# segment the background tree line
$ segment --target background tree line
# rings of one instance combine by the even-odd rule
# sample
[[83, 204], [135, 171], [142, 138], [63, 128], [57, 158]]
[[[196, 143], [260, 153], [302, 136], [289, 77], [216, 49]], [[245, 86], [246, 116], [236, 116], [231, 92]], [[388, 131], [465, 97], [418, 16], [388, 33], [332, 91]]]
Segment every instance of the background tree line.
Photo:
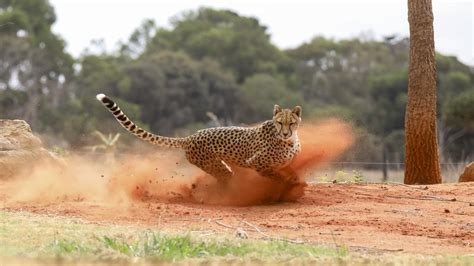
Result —
[[[0, 0], [0, 118], [26, 119], [34, 130], [50, 137], [50, 144], [79, 148], [89, 143], [94, 130], [105, 132], [119, 132], [120, 127], [94, 98], [97, 93], [102, 92], [114, 97], [130, 117], [142, 126], [160, 134], [171, 135], [182, 135], [213, 124], [205, 112], [212, 112], [225, 124], [249, 124], [271, 118], [273, 104], [278, 103], [285, 106], [303, 105], [305, 120], [327, 117], [339, 117], [353, 124], [358, 134], [358, 141], [346, 158], [361, 161], [380, 161], [387, 157], [392, 161], [403, 162], [404, 112], [406, 101], [409, 39], [398, 36], [388, 36], [382, 40], [359, 38], [335, 40], [318, 36], [294, 49], [282, 50], [272, 44], [266, 28], [255, 18], [242, 16], [232, 11], [204, 8], [183, 13], [173, 18], [171, 29], [160, 28], [151, 20], [145, 20], [119, 49], [113, 52], [85, 53], [75, 59], [65, 51], [65, 42], [50, 30], [56, 19], [53, 7], [45, 0]], [[474, 158], [474, 69], [460, 62], [454, 57], [437, 54], [438, 114], [440, 148], [443, 160], [462, 161]]]

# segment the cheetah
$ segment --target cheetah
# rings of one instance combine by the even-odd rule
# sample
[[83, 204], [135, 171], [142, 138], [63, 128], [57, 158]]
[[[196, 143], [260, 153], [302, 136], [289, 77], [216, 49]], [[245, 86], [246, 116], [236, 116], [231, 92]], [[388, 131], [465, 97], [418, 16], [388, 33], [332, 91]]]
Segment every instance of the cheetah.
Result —
[[[285, 181], [285, 176], [282, 175], [280, 170], [289, 164], [301, 150], [300, 143], [297, 133], [297, 129], [301, 122], [302, 107], [297, 106], [292, 109], [282, 109], [279, 105], [275, 105], [273, 111], [273, 119], [266, 121], [255, 127], [219, 127], [203, 129], [189, 136], [181, 138], [164, 137], [149, 132], [139, 127], [126, 116], [115, 102], [104, 94], [99, 94], [95, 97], [110, 111], [122, 127], [139, 138], [152, 144], [167, 147], [184, 149], [187, 160], [215, 178], [220, 182], [225, 183], [234, 175], [231, 165], [253, 169], [263, 176], [278, 181]], [[294, 172], [290, 178], [295, 178]]]

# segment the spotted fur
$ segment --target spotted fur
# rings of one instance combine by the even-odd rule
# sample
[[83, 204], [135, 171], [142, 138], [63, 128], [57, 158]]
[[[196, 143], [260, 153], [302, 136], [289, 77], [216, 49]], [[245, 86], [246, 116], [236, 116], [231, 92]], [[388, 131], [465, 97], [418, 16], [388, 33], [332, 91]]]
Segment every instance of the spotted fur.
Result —
[[185, 152], [187, 160], [224, 183], [233, 176], [232, 165], [254, 169], [264, 176], [274, 179], [283, 179], [278, 170], [289, 164], [300, 151], [300, 144], [297, 134], [297, 129], [301, 121], [301, 107], [297, 106], [292, 109], [283, 109], [276, 104], [273, 113], [273, 119], [266, 121], [255, 127], [221, 127], [202, 129], [187, 137], [181, 138], [173, 138], [156, 135], [136, 126], [121, 110], [116, 103], [102, 93], [96, 97], [114, 116], [123, 127], [139, 138], [159, 146], [182, 148]]

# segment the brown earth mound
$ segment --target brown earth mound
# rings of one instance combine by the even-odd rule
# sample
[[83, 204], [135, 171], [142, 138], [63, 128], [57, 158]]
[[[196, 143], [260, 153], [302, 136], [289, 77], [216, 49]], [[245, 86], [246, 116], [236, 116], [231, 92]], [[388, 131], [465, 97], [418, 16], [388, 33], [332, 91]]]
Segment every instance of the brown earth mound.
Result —
[[465, 168], [464, 171], [459, 178], [459, 182], [474, 182], [474, 162], [470, 162]]
[[48, 163], [60, 163], [60, 161], [49, 152], [42, 147], [42, 142], [38, 137], [34, 136], [29, 125], [24, 120], [6, 120], [0, 119], [0, 179], [9, 179], [21, 173], [25, 174], [32, 169], [35, 163], [47, 162]]

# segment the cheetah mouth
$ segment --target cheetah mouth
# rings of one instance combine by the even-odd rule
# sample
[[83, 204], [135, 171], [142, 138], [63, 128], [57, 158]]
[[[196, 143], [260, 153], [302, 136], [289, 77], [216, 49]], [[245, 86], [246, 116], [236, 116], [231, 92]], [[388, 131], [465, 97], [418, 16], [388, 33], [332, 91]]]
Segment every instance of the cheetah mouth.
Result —
[[283, 135], [281, 132], [278, 132], [274, 135], [278, 138], [284, 141], [288, 141], [292, 139], [293, 139], [293, 134], [289, 134], [288, 136]]
[[291, 136], [280, 136], [280, 139], [286, 142], [291, 142], [293, 139], [293, 135], [289, 135]]

